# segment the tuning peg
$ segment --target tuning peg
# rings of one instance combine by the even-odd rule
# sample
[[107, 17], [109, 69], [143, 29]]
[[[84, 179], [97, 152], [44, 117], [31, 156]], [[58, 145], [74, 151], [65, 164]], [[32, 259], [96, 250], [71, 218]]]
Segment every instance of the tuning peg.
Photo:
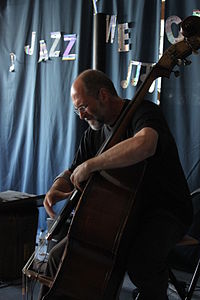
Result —
[[176, 78], [177, 77], [180, 76], [180, 72], [177, 70], [171, 72], [175, 73], [174, 74]]
[[190, 65], [191, 63], [191, 61], [186, 59], [187, 58], [183, 59], [183, 64], [186, 65]]
[[182, 65], [183, 61], [182, 59], [177, 59], [177, 65], [180, 66]]
[[182, 59], [177, 59], [177, 65], [180, 66], [183, 64], [184, 66], [192, 64], [191, 63], [191, 61], [186, 59], [186, 58]]

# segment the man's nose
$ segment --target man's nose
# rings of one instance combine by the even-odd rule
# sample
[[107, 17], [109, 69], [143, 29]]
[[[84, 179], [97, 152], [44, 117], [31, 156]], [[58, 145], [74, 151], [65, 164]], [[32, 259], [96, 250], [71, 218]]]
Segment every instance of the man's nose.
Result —
[[87, 113], [83, 111], [79, 111], [79, 117], [81, 120], [85, 119], [86, 114]]

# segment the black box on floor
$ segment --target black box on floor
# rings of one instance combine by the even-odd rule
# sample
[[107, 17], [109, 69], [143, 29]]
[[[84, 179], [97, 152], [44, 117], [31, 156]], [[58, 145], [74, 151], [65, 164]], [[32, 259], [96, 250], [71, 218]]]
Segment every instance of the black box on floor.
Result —
[[22, 273], [22, 269], [25, 264], [34, 251], [35, 249], [35, 244], [38, 222], [37, 196], [30, 194], [13, 191], [6, 191], [4, 192], [0, 192], [0, 237], [1, 241], [0, 246], [0, 280], [2, 281], [13, 280], [21, 277]]

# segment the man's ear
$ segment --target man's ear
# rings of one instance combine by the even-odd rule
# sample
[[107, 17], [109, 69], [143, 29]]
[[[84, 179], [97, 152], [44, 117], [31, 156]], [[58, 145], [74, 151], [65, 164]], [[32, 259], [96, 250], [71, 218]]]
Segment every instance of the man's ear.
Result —
[[107, 89], [105, 88], [100, 88], [99, 93], [99, 98], [102, 102], [106, 102], [108, 99], [110, 94], [109, 93]]

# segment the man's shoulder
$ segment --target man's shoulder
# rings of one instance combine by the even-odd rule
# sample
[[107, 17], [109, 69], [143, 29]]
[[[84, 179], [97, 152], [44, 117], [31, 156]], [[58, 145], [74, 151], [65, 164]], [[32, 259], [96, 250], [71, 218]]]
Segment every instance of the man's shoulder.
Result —
[[161, 111], [160, 106], [153, 102], [149, 100], [143, 100], [139, 105], [136, 111], [136, 113], [138, 112], [140, 114], [147, 113], [151, 114], [151, 113], [156, 115], [160, 115], [161, 113]]
[[[154, 107], [160, 109], [159, 105], [154, 102], [153, 102], [150, 100], [145, 99], [140, 103], [139, 108], [140, 106], [142, 107], [146, 107], [144, 106], [150, 107]], [[133, 101], [134, 104], [134, 100], [126, 99], [124, 99], [125, 103], [128, 104]]]
[[149, 100], [143, 100], [143, 102], [141, 102], [141, 105], [154, 108], [156, 109], [160, 109], [159, 105]]

